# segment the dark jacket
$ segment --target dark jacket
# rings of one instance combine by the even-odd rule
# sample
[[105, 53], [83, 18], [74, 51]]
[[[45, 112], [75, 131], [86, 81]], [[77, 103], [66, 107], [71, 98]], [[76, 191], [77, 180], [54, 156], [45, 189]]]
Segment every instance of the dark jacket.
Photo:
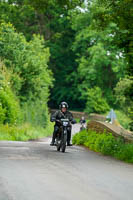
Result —
[[56, 120], [65, 119], [69, 119], [71, 123], [73, 120], [74, 122], [73, 116], [71, 112], [67, 111], [64, 113], [59, 110], [57, 111], [51, 115], [50, 121], [53, 122], [55, 121], [55, 125], [61, 126], [60, 125], [60, 123], [58, 122], [56, 122]]
[[85, 118], [83, 121], [81, 118], [80, 123], [82, 124], [86, 123], [86, 122]]

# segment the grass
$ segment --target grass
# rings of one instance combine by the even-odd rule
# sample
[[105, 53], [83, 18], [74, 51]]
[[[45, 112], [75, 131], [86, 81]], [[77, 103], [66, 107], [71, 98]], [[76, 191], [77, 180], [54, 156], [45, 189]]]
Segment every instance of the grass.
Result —
[[46, 137], [52, 134], [53, 128], [53, 124], [51, 123], [49, 123], [47, 127], [45, 129], [41, 127], [36, 127], [36, 128], [31, 125], [31, 124], [26, 123], [20, 126], [9, 126], [8, 124], [4, 125], [0, 125], [0, 140], [4, 140], [17, 141], [27, 141], [32, 139], [36, 139]]
[[111, 134], [103, 133], [99, 134], [93, 131], [89, 130], [89, 131], [84, 130], [74, 135], [72, 139], [73, 144], [82, 145], [86, 146], [87, 147], [91, 150], [102, 153], [104, 155], [108, 155], [114, 157], [118, 159], [129, 163], [133, 163], [133, 143], [130, 144], [124, 143], [123, 139], [119, 137], [117, 138], [116, 138], [110, 133]]

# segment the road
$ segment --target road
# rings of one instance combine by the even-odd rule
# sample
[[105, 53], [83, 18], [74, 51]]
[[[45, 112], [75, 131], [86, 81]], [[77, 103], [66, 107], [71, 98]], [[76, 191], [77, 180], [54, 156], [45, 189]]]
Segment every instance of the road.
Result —
[[[46, 138], [39, 141], [29, 142], [13, 142], [1, 141], [0, 144], [0, 200], [133, 200], [133, 165], [128, 164], [121, 162], [109, 157], [103, 156], [82, 147], [74, 146], [67, 148], [66, 153], [57, 152], [55, 147], [49, 146], [50, 138]], [[72, 132], [76, 131], [75, 126]]]

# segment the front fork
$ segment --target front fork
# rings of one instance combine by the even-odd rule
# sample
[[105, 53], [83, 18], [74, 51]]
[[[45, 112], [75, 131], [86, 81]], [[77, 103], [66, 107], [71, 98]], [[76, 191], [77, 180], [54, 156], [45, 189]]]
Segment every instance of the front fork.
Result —
[[66, 139], [67, 135], [67, 127], [62, 127], [62, 129], [58, 134], [56, 140], [60, 141], [61, 139], [63, 142], [64, 136]]

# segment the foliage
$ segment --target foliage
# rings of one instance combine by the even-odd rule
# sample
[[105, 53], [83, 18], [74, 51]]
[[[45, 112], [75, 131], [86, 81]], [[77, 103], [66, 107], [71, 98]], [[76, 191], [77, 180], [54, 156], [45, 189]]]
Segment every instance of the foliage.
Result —
[[129, 95], [127, 94], [130, 94], [129, 91], [132, 90], [133, 86], [133, 79], [129, 77], [125, 77], [125, 78], [120, 80], [116, 86], [115, 91], [116, 95], [116, 99], [122, 109], [126, 112], [128, 111], [128, 107], [131, 106], [132, 100], [133, 102], [133, 97], [132, 97]]
[[72, 139], [73, 143], [74, 144], [80, 145], [85, 143], [83, 142], [87, 140], [87, 135], [85, 130], [83, 130], [83, 131], [74, 135]]
[[20, 107], [19, 102], [16, 97], [13, 93], [11, 88], [10, 75], [9, 71], [6, 68], [1, 61], [0, 66], [0, 124], [4, 124], [8, 123], [11, 124], [15, 124], [19, 123], [22, 119], [22, 115]]
[[[19, 1], [14, 0], [6, 2], [0, 3], [0, 13], [1, 11], [0, 21], [5, 20], [3, 21], [9, 22], [14, 25], [17, 31], [24, 33], [24, 34], [28, 40], [31, 40], [32, 36], [34, 33], [42, 35], [47, 41], [45, 44], [50, 48], [50, 53], [51, 55], [49, 65], [52, 70], [54, 74], [55, 81], [54, 83], [54, 87], [51, 91], [51, 97], [50, 106], [57, 107], [60, 101], [64, 99], [69, 102], [70, 106], [77, 108], [76, 104], [82, 105], [78, 99], [76, 95], [73, 95], [73, 91], [77, 92], [75, 81], [72, 77], [69, 80], [68, 74], [71, 74], [76, 69], [75, 56], [71, 49], [72, 43], [74, 40], [74, 32], [71, 27], [71, 16], [69, 16], [69, 12], [75, 10], [75, 8], [83, 3], [83, 0], [65, 1], [57, 1], [59, 0], [51, 1], [29, 1], [25, 0]], [[77, 96], [80, 96], [79, 91]]]
[[131, 120], [124, 112], [119, 110], [115, 110], [115, 111], [117, 118], [117, 119], [121, 126], [125, 128], [126, 129], [130, 129], [130, 126]]
[[31, 102], [33, 101], [29, 101], [25, 103], [22, 106], [23, 113], [24, 117], [24, 122], [32, 124], [34, 127], [39, 126], [43, 127], [44, 128], [46, 127], [49, 122], [48, 108], [47, 108], [45, 104], [40, 102], [41, 101]]
[[74, 135], [72, 139], [73, 143], [74, 144], [83, 145], [94, 151], [102, 153], [104, 155], [110, 155], [118, 159], [128, 162], [133, 163], [133, 144], [130, 144], [124, 143], [123, 139], [118, 137], [119, 138], [115, 138], [112, 134], [102, 133], [97, 133], [93, 131], [89, 130], [88, 132], [85, 130]]
[[[114, 100], [113, 89], [118, 81], [120, 77], [124, 77], [125, 72], [126, 64], [124, 60], [124, 56], [122, 55], [123, 49], [118, 48], [114, 40], [114, 35], [117, 29], [117, 25], [115, 23], [111, 23], [103, 30], [96, 29], [91, 23], [91, 21], [93, 25], [93, 17], [95, 20], [95, 16], [89, 12], [79, 14], [80, 15], [73, 18], [73, 23], [72, 27], [76, 32], [75, 42], [73, 44], [73, 51], [77, 54], [78, 72], [78, 88], [81, 93], [81, 97], [86, 101], [86, 95], [88, 88], [99, 87], [101, 88], [103, 93], [107, 100], [110, 105], [114, 105]], [[80, 19], [81, 21], [83, 23], [80, 23]], [[87, 22], [87, 18], [88, 20], [88, 25]]]
[[[11, 85], [14, 92], [18, 98], [22, 107], [24, 108], [23, 104], [29, 104], [34, 105], [34, 112], [32, 110], [32, 115], [34, 119], [32, 119], [32, 124], [36, 125], [36, 123], [42, 125], [42, 121], [46, 120], [45, 121], [45, 125], [46, 127], [48, 117], [47, 104], [49, 93], [49, 89], [52, 85], [52, 73], [48, 68], [47, 63], [49, 59], [49, 52], [48, 48], [45, 48], [44, 40], [38, 35], [34, 35], [32, 40], [28, 43], [22, 33], [17, 33], [11, 24], [2, 23], [0, 27], [0, 49], [1, 57], [3, 61], [6, 66], [6, 68], [12, 71], [11, 76]], [[35, 123], [35, 117], [38, 122]], [[40, 105], [40, 109], [38, 109], [39, 107]], [[11, 96], [10, 99], [11, 102]], [[41, 114], [40, 112], [41, 109]]]
[[87, 100], [85, 112], [90, 113], [104, 113], [108, 111], [109, 109], [109, 107], [106, 101], [102, 96], [102, 92], [100, 88], [98, 87], [93, 87], [95, 88], [88, 89], [86, 96], [87, 95], [86, 99], [87, 97]]
[[130, 119], [131, 119], [130, 124], [129, 126], [131, 131], [133, 130], [133, 78], [132, 76], [128, 77], [130, 76], [126, 77], [125, 78], [120, 80], [116, 86], [115, 90], [116, 98], [117, 103], [119, 103], [119, 107], [125, 112]]
[[0, 140], [8, 140], [12, 141], [10, 140], [17, 141], [26, 141], [30, 140], [37, 139], [48, 136], [52, 134], [53, 126], [53, 125], [54, 124], [50, 123], [45, 127], [45, 129], [41, 127], [34, 127], [30, 124], [26, 123], [20, 126], [16, 126], [16, 125], [9, 126], [8, 124], [4, 125], [0, 125]]
[[131, 121], [129, 125], [131, 131], [133, 131], [133, 102], [131, 106], [129, 109], [129, 116], [131, 119]]
[[[17, 77], [15, 75], [12, 79], [12, 83], [16, 92], [16, 93], [22, 100], [23, 101], [29, 99], [35, 100], [36, 98], [39, 99], [43, 97], [43, 98], [47, 99], [48, 93], [48, 88], [51, 84], [51, 72], [48, 70], [47, 65], [48, 60], [49, 56], [49, 52], [47, 48], [44, 48], [44, 43], [43, 39], [39, 36], [34, 35], [32, 40], [29, 42], [27, 42], [24, 36], [20, 33], [16, 33], [14, 28], [10, 24], [6, 24], [2, 23], [0, 29], [0, 42], [1, 56], [7, 68], [12, 68], [13, 71]], [[17, 84], [18, 88], [15, 88]], [[43, 90], [40, 89], [43, 88]]]
[[[116, 1], [110, 0], [102, 1], [104, 0], [96, 0], [93, 7], [93, 11], [95, 12], [95, 18], [97, 18], [97, 25], [96, 25], [99, 30], [100, 26], [101, 28], [105, 28], [110, 22], [111, 21], [117, 24], [118, 28], [118, 29], [115, 34], [114, 38], [117, 45], [117, 46], [125, 48], [124, 49], [125, 55], [127, 59], [128, 63], [128, 66], [127, 71], [129, 75], [133, 75], [133, 70], [132, 66], [133, 62], [133, 33], [133, 24], [132, 26], [133, 15], [132, 13], [133, 9], [132, 4], [133, 6], [132, 0], [125, 0], [121, 1], [117, 0]], [[102, 8], [104, 9], [99, 9]], [[127, 22], [128, 20], [128, 24]]]
[[[119, 108], [128, 111], [128, 117], [132, 112], [132, 87], [125, 93], [120, 92], [120, 95], [117, 93], [117, 105], [116, 102], [116, 97], [114, 94], [114, 88], [118, 88], [118, 82], [125, 87], [122, 83], [122, 78], [124, 83], [126, 72], [129, 76], [133, 75], [132, 64], [133, 66], [133, 29], [132, 0], [93, 0], [86, 3], [82, 0], [64, 1], [56, 0], [52, 1], [40, 0], [37, 1], [21, 0], [0, 1], [0, 23], [4, 22], [13, 24], [17, 31], [24, 34], [14, 34], [14, 30], [8, 29], [3, 38], [0, 49], [4, 50], [2, 45], [5, 43], [7, 58], [2, 50], [2, 55], [7, 66], [13, 68], [12, 81], [15, 93], [20, 97], [21, 103], [26, 101], [30, 102], [37, 101], [45, 94], [43, 99], [47, 104], [49, 91], [47, 90], [51, 84], [51, 76], [47, 66], [47, 62], [52, 71], [55, 79], [54, 86], [51, 92], [49, 106], [57, 108], [58, 103], [63, 100], [68, 101], [71, 108], [79, 110], [83, 110], [87, 107], [88, 97], [87, 98], [88, 90], [98, 87], [102, 90], [102, 100], [114, 108]], [[131, 101], [129, 106], [123, 106], [119, 107], [119, 102], [122, 103], [125, 98], [125, 102]], [[40, 61], [42, 57], [46, 67], [44, 71]], [[32, 39], [35, 33], [41, 35], [46, 41], [36, 36]], [[42, 89], [44, 81], [46, 83], [44, 93]], [[49, 53], [47, 47], [49, 47], [51, 56], [49, 60]], [[118, 101], [121, 94], [122, 101]], [[9, 36], [8, 30], [11, 36], [7, 38], [5, 35]], [[7, 46], [7, 40], [9, 41], [10, 45]], [[41, 74], [45, 74], [44, 76], [40, 78]], [[38, 45], [41, 46], [35, 50]], [[33, 61], [30, 60], [33, 55]]]

